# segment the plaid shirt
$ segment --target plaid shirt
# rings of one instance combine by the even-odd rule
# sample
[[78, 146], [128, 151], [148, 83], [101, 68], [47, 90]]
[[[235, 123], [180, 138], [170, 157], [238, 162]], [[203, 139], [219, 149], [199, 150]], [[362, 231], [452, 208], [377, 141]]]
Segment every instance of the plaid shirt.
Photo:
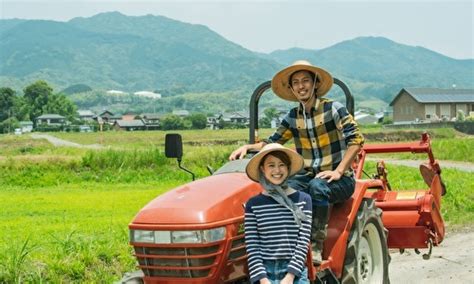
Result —
[[363, 145], [364, 139], [356, 123], [345, 107], [341, 103], [324, 98], [318, 98], [315, 104], [311, 109], [309, 114], [303, 115], [303, 107], [300, 105], [290, 110], [279, 127], [265, 142], [270, 143], [277, 143], [284, 144], [293, 137], [296, 150], [305, 160], [305, 169], [316, 174], [319, 172], [327, 170], [335, 170], [343, 158], [348, 146], [355, 145]]

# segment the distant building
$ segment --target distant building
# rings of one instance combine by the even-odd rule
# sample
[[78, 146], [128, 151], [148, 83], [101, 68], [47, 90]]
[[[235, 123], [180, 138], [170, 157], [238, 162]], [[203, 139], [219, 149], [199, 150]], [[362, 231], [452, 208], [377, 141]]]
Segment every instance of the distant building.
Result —
[[109, 90], [105, 92], [109, 95], [126, 95], [127, 93], [122, 91], [116, 90]]
[[123, 120], [116, 120], [113, 126], [114, 129], [118, 131], [124, 131], [122, 130], [128, 131], [145, 130], [146, 128], [144, 122], [141, 120], [129, 120], [131, 121]]
[[123, 117], [120, 119], [130, 121], [132, 120], [135, 120], [138, 116], [139, 115], [131, 113], [127, 113], [121, 116]]
[[161, 123], [160, 121], [163, 116], [163, 114], [149, 113], [145, 113], [141, 115], [140, 116], [142, 120], [145, 124], [147, 130], [156, 130], [160, 129]]
[[145, 97], [155, 99], [159, 99], [161, 98], [161, 94], [148, 91], [138, 91], [140, 92], [135, 92], [134, 95], [142, 97]]
[[242, 112], [244, 111], [240, 112], [236, 112], [224, 113], [222, 117], [222, 119], [226, 122], [236, 123], [241, 124], [248, 125], [249, 123], [250, 117], [248, 112]]
[[66, 123], [65, 117], [57, 114], [44, 114], [36, 118], [36, 125], [46, 124], [47, 125], [62, 125]]
[[94, 113], [90, 110], [78, 110], [77, 113], [79, 117], [80, 120], [85, 121], [93, 121], [94, 119], [95, 113]]
[[474, 89], [448, 89], [426, 88], [403, 88], [392, 101], [389, 105], [393, 107], [393, 118], [394, 124], [399, 124], [417, 122], [425, 122], [445, 120], [451, 120], [456, 117], [457, 111], [462, 110], [466, 115], [474, 110]]
[[103, 112], [96, 116], [94, 116], [94, 118], [99, 124], [103, 123], [107, 123], [111, 125], [113, 125], [114, 124], [116, 120], [118, 120], [122, 119], [122, 116], [118, 115], [115, 115], [111, 112], [107, 110], [103, 111]]
[[375, 114], [371, 114], [360, 111], [356, 111], [354, 114], [354, 118], [357, 123], [362, 125], [367, 124], [373, 124], [382, 123], [384, 117], [384, 113], [383, 112]]
[[33, 122], [29, 121], [20, 121], [19, 124], [20, 124], [21, 132], [23, 133], [32, 132], [33, 128]]

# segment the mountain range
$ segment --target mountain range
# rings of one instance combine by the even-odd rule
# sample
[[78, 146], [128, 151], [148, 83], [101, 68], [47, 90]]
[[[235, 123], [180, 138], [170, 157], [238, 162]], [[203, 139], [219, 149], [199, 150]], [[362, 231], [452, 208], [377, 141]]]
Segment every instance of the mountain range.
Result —
[[[270, 79], [276, 71], [298, 59], [305, 59], [328, 70], [336, 77], [346, 82], [354, 93], [360, 105], [387, 105], [402, 87], [432, 87], [449, 88], [454, 84], [460, 88], [474, 88], [474, 59], [456, 60], [422, 47], [404, 45], [382, 37], [361, 37], [344, 41], [320, 50], [313, 50], [296, 48], [276, 51], [269, 54], [256, 53], [226, 39], [205, 26], [185, 23], [161, 16], [127, 16], [114, 11], [85, 18], [75, 18], [67, 22], [39, 20], [0, 20], [0, 86], [9, 86], [19, 91], [36, 80], [42, 79], [51, 84], [55, 90], [61, 90], [75, 84], [85, 84], [95, 90], [108, 90], [113, 89], [131, 92], [146, 90], [158, 91], [170, 97], [178, 96], [186, 101], [186, 94], [191, 94], [203, 101], [212, 96], [195, 94], [226, 93], [223, 97], [231, 108], [244, 109], [251, 92], [259, 83]], [[236, 105], [231, 99], [237, 96], [243, 96]]]

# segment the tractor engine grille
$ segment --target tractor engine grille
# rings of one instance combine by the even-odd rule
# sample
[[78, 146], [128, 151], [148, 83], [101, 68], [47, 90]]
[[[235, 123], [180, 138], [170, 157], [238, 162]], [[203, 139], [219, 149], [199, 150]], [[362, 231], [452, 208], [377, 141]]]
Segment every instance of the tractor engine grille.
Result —
[[134, 246], [135, 255], [141, 268], [146, 276], [155, 277], [193, 278], [200, 278], [209, 276], [212, 270], [217, 264], [219, 255], [222, 251], [219, 244], [215, 245], [190, 247], [152, 247]]
[[232, 241], [230, 254], [229, 255], [229, 261], [234, 261], [246, 256], [245, 240], [244, 235], [239, 235]]

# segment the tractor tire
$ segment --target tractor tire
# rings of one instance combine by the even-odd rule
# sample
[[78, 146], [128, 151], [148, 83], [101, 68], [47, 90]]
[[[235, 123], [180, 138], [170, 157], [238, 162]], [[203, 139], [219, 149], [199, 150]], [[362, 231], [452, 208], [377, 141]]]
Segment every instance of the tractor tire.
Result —
[[373, 199], [363, 199], [358, 211], [356, 219], [353, 224], [349, 237], [347, 246], [341, 283], [346, 284], [379, 283], [389, 283], [389, 276], [388, 267], [390, 259], [387, 244], [387, 236], [388, 232], [384, 227], [381, 218], [382, 210], [376, 207]]

